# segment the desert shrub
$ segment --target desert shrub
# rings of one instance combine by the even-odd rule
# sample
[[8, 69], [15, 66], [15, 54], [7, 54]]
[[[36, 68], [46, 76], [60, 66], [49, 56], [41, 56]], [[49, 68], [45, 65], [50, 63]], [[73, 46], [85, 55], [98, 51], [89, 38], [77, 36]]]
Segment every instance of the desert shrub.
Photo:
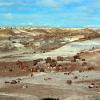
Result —
[[14, 69], [9, 69], [9, 72], [12, 72], [13, 70]]
[[78, 76], [75, 76], [74, 79], [78, 79]]
[[72, 80], [67, 80], [67, 82], [66, 83], [70, 85], [72, 84]]
[[44, 68], [40, 68], [40, 72], [44, 72], [45, 71]]
[[88, 71], [94, 70], [94, 67], [92, 66], [90, 67], [88, 67]]
[[60, 100], [57, 98], [42, 98], [44, 99], [40, 99], [43, 100]]

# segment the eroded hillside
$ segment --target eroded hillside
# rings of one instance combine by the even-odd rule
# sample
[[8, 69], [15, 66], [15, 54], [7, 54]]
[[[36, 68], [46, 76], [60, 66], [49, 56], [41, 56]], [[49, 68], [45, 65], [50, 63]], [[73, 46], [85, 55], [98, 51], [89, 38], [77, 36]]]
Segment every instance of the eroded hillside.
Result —
[[99, 38], [100, 36], [99, 31], [97, 31], [93, 29], [80, 29], [76, 28], [78, 29], [71, 28], [73, 29], [63, 28], [46, 28], [42, 29], [30, 28], [8, 28], [4, 29], [0, 29], [0, 51], [6, 51], [13, 50], [11, 51], [18, 50], [33, 50], [33, 52], [45, 52], [56, 49], [66, 44], [67, 43], [75, 41], [91, 39], [95, 38]]

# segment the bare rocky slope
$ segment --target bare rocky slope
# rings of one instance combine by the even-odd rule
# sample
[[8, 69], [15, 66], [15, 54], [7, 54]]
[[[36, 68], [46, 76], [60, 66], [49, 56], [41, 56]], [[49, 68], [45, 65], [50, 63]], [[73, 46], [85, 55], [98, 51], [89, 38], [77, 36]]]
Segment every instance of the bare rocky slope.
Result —
[[98, 38], [100, 37], [99, 30], [89, 29], [72, 29], [74, 28], [70, 29], [66, 28], [65, 29], [61, 28], [56, 28], [36, 29], [32, 28], [34, 29], [26, 28], [7, 28], [5, 29], [0, 29], [0, 50], [2, 50], [7, 51], [4, 49], [8, 49], [7, 48], [11, 50], [17, 50], [21, 49], [21, 50], [25, 49], [29, 49], [35, 51], [35, 50], [39, 52], [39, 51], [44, 52], [56, 49], [64, 45], [69, 42], [71, 42], [71, 39], [74, 38], [73, 42], [75, 40], [80, 40]]

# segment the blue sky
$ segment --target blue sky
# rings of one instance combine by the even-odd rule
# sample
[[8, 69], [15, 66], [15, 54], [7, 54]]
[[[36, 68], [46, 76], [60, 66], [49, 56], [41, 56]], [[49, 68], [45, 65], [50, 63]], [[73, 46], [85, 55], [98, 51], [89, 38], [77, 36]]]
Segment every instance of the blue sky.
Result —
[[28, 26], [26, 25], [39, 26], [56, 27], [100, 27], [100, 0], [0, 0], [0, 26]]

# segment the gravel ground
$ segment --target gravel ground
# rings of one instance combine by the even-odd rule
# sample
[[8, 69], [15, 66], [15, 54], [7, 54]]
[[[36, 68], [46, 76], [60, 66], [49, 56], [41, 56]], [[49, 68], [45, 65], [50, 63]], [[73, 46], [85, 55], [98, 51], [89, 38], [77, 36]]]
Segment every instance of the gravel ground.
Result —
[[[3, 79], [3, 81], [1, 82], [0, 93], [1, 93], [0, 100], [26, 100], [26, 99], [23, 99], [22, 97], [18, 99], [16, 96], [20, 94], [18, 93], [25, 95], [27, 99], [27, 100], [36, 100], [40, 100], [41, 98], [52, 97], [56, 97], [61, 99], [59, 100], [100, 100], [99, 98], [100, 96], [100, 89], [99, 87], [98, 91], [93, 89], [89, 89], [88, 86], [92, 81], [93, 81], [97, 79], [100, 83], [100, 75], [99, 71], [93, 71], [78, 73], [80, 72], [76, 71], [69, 75], [64, 75], [64, 72], [52, 73], [38, 73], [33, 77], [31, 78], [29, 74], [29, 76], [19, 77], [13, 77], [9, 80], [20, 78], [22, 78], [22, 80], [20, 84], [13, 85], [11, 84], [5, 84], [2, 82], [8, 78], [1, 78], [0, 79], [1, 80]], [[69, 79], [73, 80], [73, 81], [72, 85], [70, 85], [66, 84], [66, 80], [71, 80]], [[90, 83], [84, 83], [85, 80], [91, 81]], [[74, 79], [74, 76], [78, 75], [78, 79]], [[44, 80], [44, 78], [52, 78], [49, 80]], [[77, 84], [78, 81], [83, 81], [83, 83], [82, 82]], [[28, 88], [23, 88], [23, 86], [28, 86]], [[6, 96], [9, 96], [10, 99], [6, 99], [9, 98]], [[31, 96], [33, 96], [32, 99], [31, 98]], [[5, 93], [7, 94], [2, 94]], [[28, 96], [31, 95], [30, 97]], [[89, 77], [86, 77], [87, 76]]]

